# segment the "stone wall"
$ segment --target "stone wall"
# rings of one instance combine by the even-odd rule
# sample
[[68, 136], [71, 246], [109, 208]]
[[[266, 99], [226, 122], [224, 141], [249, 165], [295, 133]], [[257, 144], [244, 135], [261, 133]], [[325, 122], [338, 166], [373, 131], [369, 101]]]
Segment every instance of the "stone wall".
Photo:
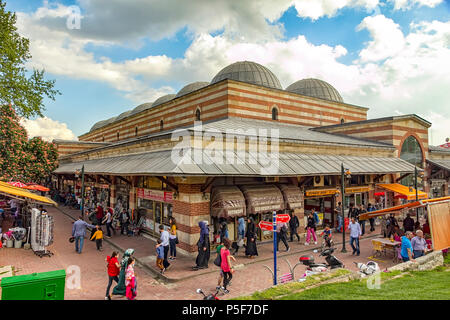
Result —
[[390, 268], [387, 269], [390, 271], [419, 271], [432, 270], [438, 266], [442, 266], [444, 262], [442, 251], [434, 251], [422, 257], [416, 259], [415, 258], [416, 262], [409, 261], [407, 262], [401, 263]]

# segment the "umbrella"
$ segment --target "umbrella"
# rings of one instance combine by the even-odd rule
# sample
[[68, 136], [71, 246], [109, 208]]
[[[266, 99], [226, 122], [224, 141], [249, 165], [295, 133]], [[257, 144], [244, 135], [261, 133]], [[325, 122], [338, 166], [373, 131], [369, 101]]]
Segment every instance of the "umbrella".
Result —
[[25, 184], [21, 182], [10, 182], [12, 181], [8, 182], [8, 184], [13, 185], [11, 186], [22, 188], [26, 187], [26, 184]]
[[32, 184], [24, 187], [25, 189], [41, 191], [45, 192], [50, 191], [50, 189], [45, 187], [41, 185], [36, 184]]

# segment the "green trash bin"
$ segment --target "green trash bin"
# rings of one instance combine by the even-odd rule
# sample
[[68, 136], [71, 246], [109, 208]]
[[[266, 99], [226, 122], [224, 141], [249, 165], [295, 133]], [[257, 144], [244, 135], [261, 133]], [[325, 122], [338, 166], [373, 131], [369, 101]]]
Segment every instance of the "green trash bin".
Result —
[[65, 280], [66, 275], [65, 270], [57, 270], [54, 271], [7, 277], [1, 279], [2, 296], [2, 300], [64, 300]]

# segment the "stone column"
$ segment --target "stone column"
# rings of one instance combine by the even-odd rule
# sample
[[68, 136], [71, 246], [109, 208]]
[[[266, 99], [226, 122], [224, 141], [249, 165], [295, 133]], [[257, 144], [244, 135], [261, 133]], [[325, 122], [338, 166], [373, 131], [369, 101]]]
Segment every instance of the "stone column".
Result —
[[113, 209], [115, 207], [116, 203], [116, 180], [115, 176], [110, 176], [111, 183], [110, 190], [110, 205]]

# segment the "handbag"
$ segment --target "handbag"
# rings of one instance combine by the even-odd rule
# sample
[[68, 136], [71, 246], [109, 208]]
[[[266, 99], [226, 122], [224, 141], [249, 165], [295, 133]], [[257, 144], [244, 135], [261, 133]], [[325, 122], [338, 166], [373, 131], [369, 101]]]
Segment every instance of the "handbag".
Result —
[[217, 254], [217, 256], [215, 260], [214, 259], [214, 264], [219, 267], [221, 266], [221, 255], [219, 254]]
[[179, 241], [177, 236], [175, 239], [175, 244], [179, 244]]

